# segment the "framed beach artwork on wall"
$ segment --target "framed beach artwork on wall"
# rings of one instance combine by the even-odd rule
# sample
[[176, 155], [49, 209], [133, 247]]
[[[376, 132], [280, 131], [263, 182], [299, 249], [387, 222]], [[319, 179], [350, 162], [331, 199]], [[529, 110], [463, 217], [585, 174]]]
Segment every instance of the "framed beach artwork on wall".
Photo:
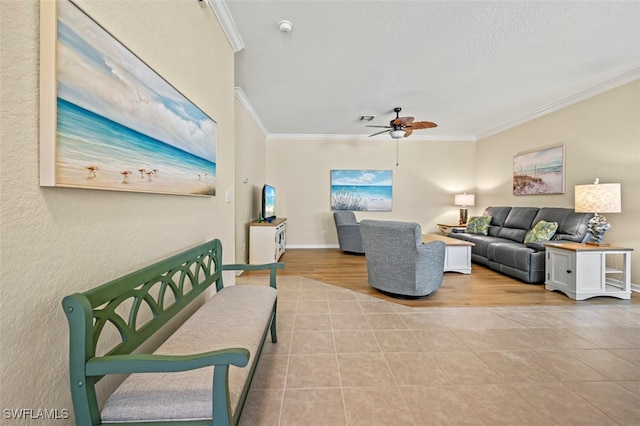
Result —
[[217, 123], [207, 115], [70, 0], [42, 0], [41, 4], [40, 63], [40, 131], [40, 186], [48, 186], [170, 194], [211, 196], [216, 194], [216, 153]]
[[513, 157], [513, 195], [532, 195], [561, 194], [565, 193], [565, 145], [556, 146], [538, 149], [520, 153]]
[[331, 210], [370, 211], [392, 211], [392, 170], [331, 170]]

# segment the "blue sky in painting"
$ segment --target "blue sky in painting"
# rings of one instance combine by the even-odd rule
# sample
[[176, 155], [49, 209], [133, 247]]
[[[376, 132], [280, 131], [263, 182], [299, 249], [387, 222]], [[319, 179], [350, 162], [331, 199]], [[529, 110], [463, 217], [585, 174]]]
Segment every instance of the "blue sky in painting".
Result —
[[215, 163], [216, 159], [216, 123], [205, 114], [103, 29], [68, 1], [62, 0], [58, 2], [58, 59], [57, 64], [58, 86], [58, 96], [81, 107], [156, 139]]
[[559, 146], [532, 152], [518, 155], [514, 157], [514, 171], [519, 172], [519, 171], [528, 172], [537, 169], [561, 169], [563, 160], [562, 156], [563, 150], [563, 146]]
[[352, 186], [358, 186], [362, 185], [367, 186], [392, 186], [392, 171], [388, 170], [331, 170], [331, 185]]

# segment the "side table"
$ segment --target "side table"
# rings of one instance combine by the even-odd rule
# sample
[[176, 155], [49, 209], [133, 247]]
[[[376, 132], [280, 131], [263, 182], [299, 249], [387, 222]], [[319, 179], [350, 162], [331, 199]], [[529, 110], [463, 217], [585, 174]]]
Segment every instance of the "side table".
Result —
[[447, 235], [452, 232], [462, 232], [466, 230], [466, 224], [437, 224], [438, 227], [440, 231], [441, 232], [445, 235]]
[[631, 299], [630, 283], [631, 271], [630, 256], [633, 249], [614, 246], [594, 246], [581, 243], [560, 243], [550, 242], [545, 244], [546, 250], [546, 273], [545, 288], [550, 291], [557, 290], [576, 300], [584, 300], [588, 298], [599, 296], [609, 296], [624, 299]]

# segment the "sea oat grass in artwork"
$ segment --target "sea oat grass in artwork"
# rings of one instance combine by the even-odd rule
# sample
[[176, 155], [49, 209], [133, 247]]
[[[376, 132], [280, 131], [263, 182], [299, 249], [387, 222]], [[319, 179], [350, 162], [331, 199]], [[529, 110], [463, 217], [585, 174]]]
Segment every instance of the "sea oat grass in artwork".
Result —
[[514, 194], [525, 194], [529, 192], [528, 189], [529, 189], [541, 183], [542, 183], [542, 179], [537, 177], [525, 175], [514, 175], [513, 180], [513, 190]]
[[214, 185], [209, 185], [204, 188], [193, 193], [195, 195], [214, 195], [216, 194], [216, 190]]
[[332, 206], [334, 210], [354, 210], [359, 211], [366, 210], [368, 203], [363, 198], [360, 194], [344, 190], [340, 190], [335, 193], [332, 198]]

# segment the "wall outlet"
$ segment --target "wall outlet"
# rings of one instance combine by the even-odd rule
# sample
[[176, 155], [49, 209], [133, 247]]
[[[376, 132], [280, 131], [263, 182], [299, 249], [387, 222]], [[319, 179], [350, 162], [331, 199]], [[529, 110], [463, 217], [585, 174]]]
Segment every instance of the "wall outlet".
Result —
[[322, 237], [325, 238], [327, 237], [327, 232], [328, 231], [324, 230], [322, 232]]

